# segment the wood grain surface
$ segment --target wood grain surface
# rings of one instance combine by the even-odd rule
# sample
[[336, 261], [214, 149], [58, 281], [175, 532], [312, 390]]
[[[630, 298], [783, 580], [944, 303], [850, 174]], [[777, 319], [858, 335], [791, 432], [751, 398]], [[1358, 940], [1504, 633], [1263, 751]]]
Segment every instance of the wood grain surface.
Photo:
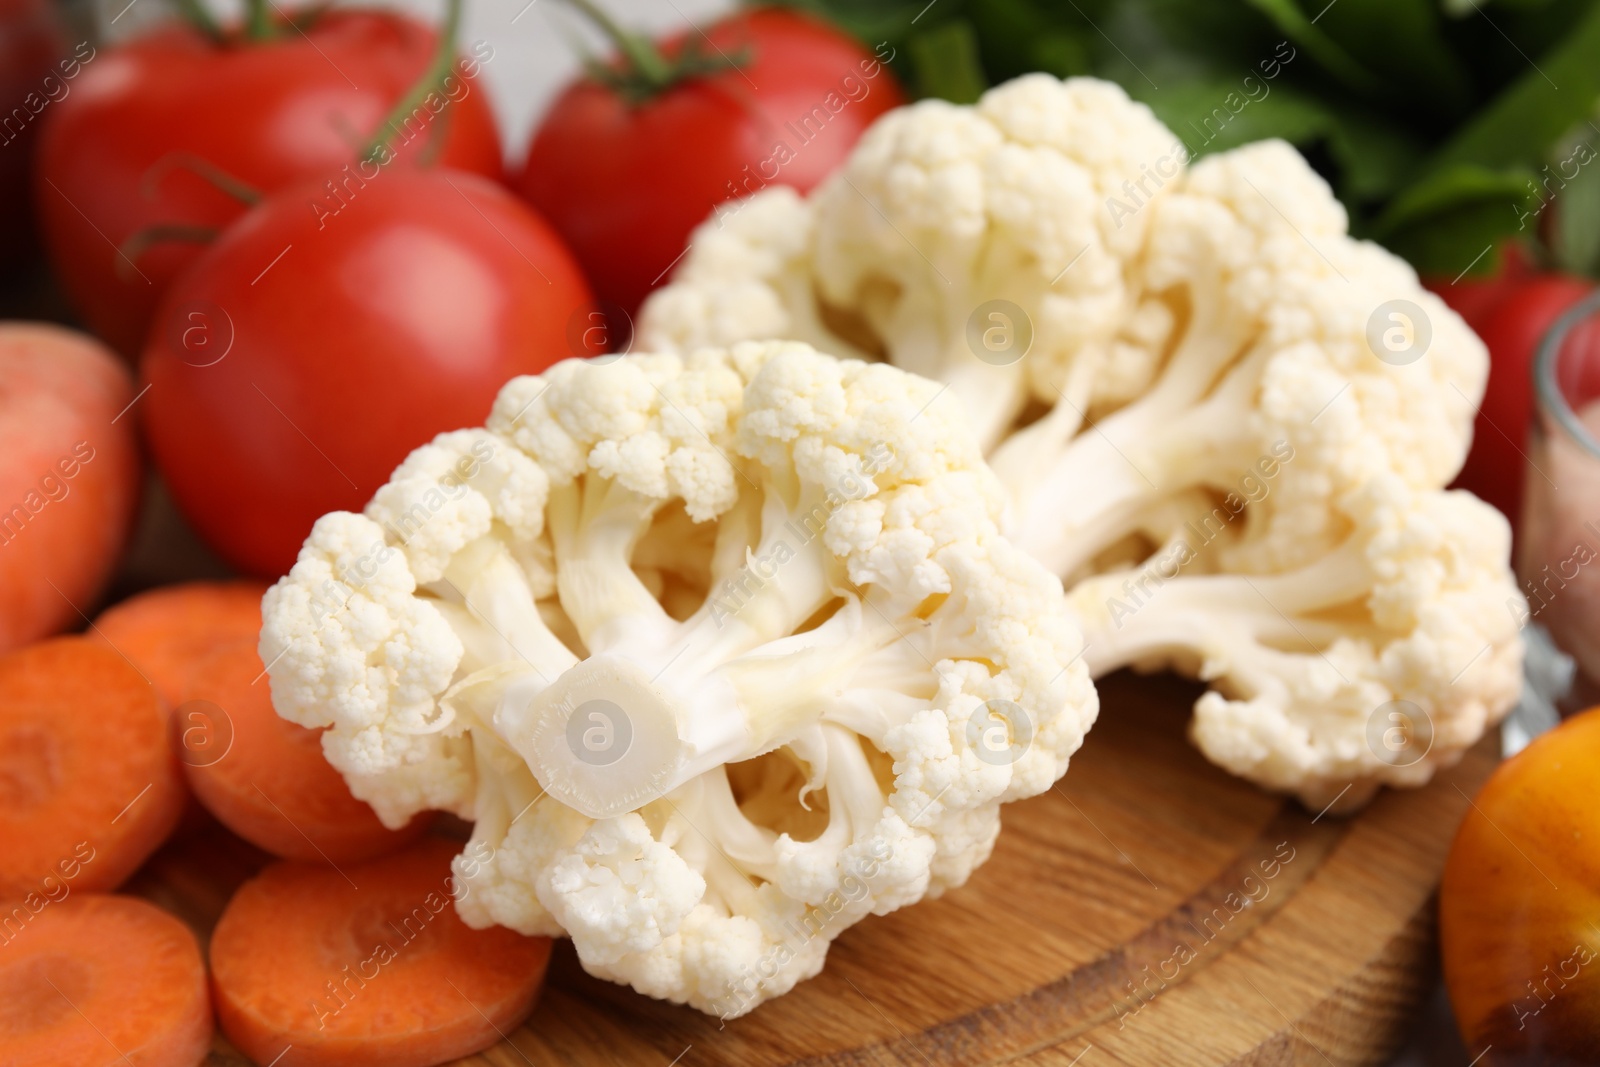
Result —
[[[836, 941], [822, 975], [728, 1024], [584, 975], [568, 943], [558, 942], [549, 983], [531, 1020], [496, 1047], [459, 1063], [473, 1067], [565, 1064], [589, 1067], [719, 1067], [902, 1065], [1315, 1065], [1378, 1064], [1391, 1055], [1433, 976], [1433, 893], [1453, 831], [1497, 758], [1490, 739], [1423, 790], [1385, 793], [1357, 817], [1320, 816], [1233, 779], [1207, 764], [1183, 737], [1195, 689], [1171, 679], [1116, 676], [1102, 683], [1102, 717], [1065, 777], [1051, 793], [1005, 808], [1003, 832], [992, 859], [959, 891], [853, 927]], [[266, 862], [263, 855], [215, 828], [174, 841], [128, 887], [183, 916], [204, 938], [234, 887]], [[211, 1065], [239, 1067], [246, 1063], [219, 1035]]]

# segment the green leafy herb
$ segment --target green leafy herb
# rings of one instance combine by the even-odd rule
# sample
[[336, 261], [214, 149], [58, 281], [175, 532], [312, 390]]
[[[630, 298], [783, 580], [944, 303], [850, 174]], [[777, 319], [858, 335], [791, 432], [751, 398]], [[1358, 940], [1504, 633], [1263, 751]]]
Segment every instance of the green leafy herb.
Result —
[[988, 86], [979, 57], [976, 33], [970, 23], [959, 19], [946, 22], [912, 37], [908, 43], [910, 62], [919, 82], [930, 90], [933, 94], [956, 103], [967, 104], [975, 102]]
[[[985, 87], [1030, 71], [1108, 78], [1151, 107], [1193, 152], [1203, 154], [1274, 136], [1295, 144], [1330, 181], [1349, 210], [1354, 231], [1384, 242], [1423, 271], [1455, 276], [1470, 265], [1475, 273], [1494, 265], [1500, 241], [1550, 239], [1548, 254], [1567, 269], [1600, 270], [1600, 166], [1573, 171], [1573, 131], [1593, 115], [1600, 96], [1600, 0], [1040, 0], [788, 0], [784, 1], [832, 19], [871, 46], [888, 42], [899, 54], [893, 66], [914, 94], [970, 103]], [[1585, 143], [1600, 146], [1600, 130], [1583, 127]]]

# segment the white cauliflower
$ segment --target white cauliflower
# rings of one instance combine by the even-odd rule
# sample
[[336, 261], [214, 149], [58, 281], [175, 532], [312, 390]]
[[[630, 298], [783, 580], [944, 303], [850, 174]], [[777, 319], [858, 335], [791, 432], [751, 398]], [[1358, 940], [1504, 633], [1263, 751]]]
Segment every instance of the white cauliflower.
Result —
[[[371, 804], [386, 824], [400, 826], [418, 810], [434, 809], [469, 812], [474, 773], [469, 744], [461, 737], [440, 732], [435, 696], [448, 686], [462, 657], [462, 642], [434, 606], [416, 597], [417, 582], [402, 553], [387, 546], [384, 529], [363, 516], [336, 512], [318, 519], [288, 580], [280, 582], [265, 598], [261, 643], [273, 682], [275, 708], [288, 720], [329, 727], [322, 744], [330, 761], [344, 773], [353, 793]], [[294, 685], [276, 683], [277, 678], [294, 678]]]
[[[1392, 254], [1348, 235], [1346, 214], [1325, 183], [1287, 143], [1263, 141], [1188, 165], [1179, 140], [1110, 84], [1033, 74], [990, 91], [972, 108], [929, 102], [887, 114], [810, 199], [765, 191], [702, 230], [670, 285], [649, 298], [640, 322], [641, 336], [662, 347], [794, 335], [832, 352], [871, 353], [942, 380], [967, 405], [1007, 494], [1006, 535], [1069, 583], [1096, 674], [1129, 664], [1172, 666], [1218, 684], [1197, 706], [1195, 735], [1208, 755], [1233, 771], [1317, 805], [1349, 784], [1345, 804], [1368, 797], [1379, 782], [1416, 785], [1455, 759], [1516, 701], [1522, 649], [1505, 598], [1515, 598], [1503, 521], [1490, 509], [1438, 493], [1461, 467], [1488, 372], [1483, 343]], [[1407, 765], [1364, 734], [1395, 700], [1420, 709], [1431, 748]], [[1426, 604], [1488, 592], [1503, 606], [1447, 621]], [[1105, 601], [1124, 584], [1142, 588], [1151, 607], [1116, 613]], [[993, 320], [997, 340], [1022, 339], [996, 356], [981, 328]], [[1381, 525], [1411, 531], [1403, 547], [1374, 534]], [[1443, 587], [1423, 581], [1441, 567], [1451, 576]], [[1379, 573], [1398, 566], [1412, 587]]]
[[1498, 512], [1464, 491], [1416, 490], [1386, 473], [1344, 496], [1337, 517], [1349, 531], [1335, 548], [1302, 565], [1270, 572], [1216, 571], [1216, 549], [1247, 554], [1255, 538], [1247, 532], [1204, 547], [1193, 524], [1174, 531], [1169, 541], [1139, 568], [1086, 578], [1070, 594], [1086, 632], [1086, 659], [1096, 676], [1127, 665], [1147, 669], [1173, 665], [1216, 686], [1198, 701], [1191, 735], [1209, 758], [1236, 774], [1301, 796], [1314, 810], [1337, 800], [1344, 809], [1363, 802], [1381, 785], [1424, 785], [1438, 766], [1452, 764], [1518, 696], [1521, 652], [1517, 621], [1505, 607], [1518, 593], [1504, 562], [1510, 549], [1510, 526]]
[[474, 820], [474, 839], [457, 860], [458, 908], [468, 923], [571, 936], [586, 970], [730, 1018], [818, 972], [831, 939], [869, 913], [882, 914], [962, 883], [993, 847], [1000, 803], [1042, 792], [1062, 774], [1098, 709], [1059, 582], [998, 534], [1003, 497], [955, 403], [934, 384], [887, 365], [837, 361], [796, 343], [767, 343], [678, 355], [632, 355], [604, 365], [570, 361], [504, 387], [485, 428], [442, 435], [406, 460], [361, 516], [339, 513], [321, 518], [292, 572], [267, 595], [261, 649], [280, 714], [324, 733], [326, 756], [391, 826], [435, 806]]
[[[1150, 165], [1177, 173], [1182, 145], [1148, 110], [1108, 82], [1036, 74], [989, 91], [974, 108], [932, 99], [888, 113], [868, 130], [844, 166], [805, 203], [786, 187], [766, 190], [701, 229], [671, 285], [651, 297], [639, 330], [644, 345], [685, 348], [764, 337], [800, 339], [843, 356], [882, 352], [897, 366], [951, 383], [986, 448], [999, 439], [1030, 396], [1054, 403], [1056, 380], [1075, 375], [1086, 384], [1112, 353], [1140, 341], [1128, 327], [1138, 290], [1136, 258], [1144, 243], [1149, 212], [1109, 213], [1103, 205], [1137, 180], [1151, 197], [1162, 198], [1164, 181]], [[1024, 310], [1029, 326], [1026, 362], [1008, 310], [987, 305], [998, 299]], [[1105, 383], [1124, 393], [1130, 385], [1099, 374]]]

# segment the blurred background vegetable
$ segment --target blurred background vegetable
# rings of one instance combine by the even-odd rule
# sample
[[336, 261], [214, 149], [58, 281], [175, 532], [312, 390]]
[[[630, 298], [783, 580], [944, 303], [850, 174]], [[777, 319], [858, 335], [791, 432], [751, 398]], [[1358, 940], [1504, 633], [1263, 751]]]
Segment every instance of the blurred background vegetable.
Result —
[[[1456, 483], [1495, 505], [1519, 526], [1523, 515], [1523, 492], [1528, 474], [1528, 429], [1534, 413], [1532, 377], [1533, 359], [1546, 332], [1565, 311], [1593, 289], [1592, 281], [1564, 273], [1528, 269], [1521, 254], [1508, 250], [1506, 267], [1498, 277], [1477, 284], [1484, 291], [1472, 295], [1473, 307], [1456, 307], [1489, 347], [1492, 355], [1490, 381], [1475, 424], [1473, 447], [1469, 461]], [[1600, 321], [1581, 325], [1568, 344], [1582, 347], [1585, 354], [1600, 369]], [[1448, 301], [1458, 287], [1435, 286]]]
[[664, 282], [694, 230], [716, 205], [779, 183], [807, 192], [840, 163], [861, 133], [881, 114], [906, 100], [882, 61], [888, 51], [870, 52], [819, 19], [771, 8], [737, 14], [698, 31], [679, 32], [657, 43], [620, 27], [590, 0], [572, 3], [603, 28], [618, 50], [616, 57], [588, 61], [588, 73], [568, 85], [539, 122], [516, 188], [555, 225], [573, 249], [601, 298], [631, 315], [651, 288]]
[[[167, 23], [118, 46], [80, 48], [64, 94], [45, 114], [34, 193], [51, 263], [74, 304], [92, 329], [130, 359], [142, 345], [153, 311], [167, 285], [226, 226], [263, 195], [305, 176], [349, 179], [339, 169], [367, 158], [400, 168], [433, 163], [499, 178], [502, 152], [491, 109], [473, 82], [481, 57], [456, 57], [454, 34], [460, 0], [454, 0], [442, 31], [399, 14], [308, 6], [285, 15], [264, 0], [252, 0], [244, 24], [220, 26], [199, 3], [179, 4], [189, 21]], [[447, 110], [432, 109], [425, 103], [429, 93], [451, 102]]]
[[[25, 101], [28, 93], [55, 72], [59, 57], [69, 54], [58, 10], [52, 0], [0, 0], [0, 101]], [[0, 125], [0, 218], [0, 282], [6, 281], [31, 259], [37, 238], [34, 215], [28, 195], [36, 138], [23, 137], [13, 118], [11, 125]]]
[[63, 328], [33, 323], [0, 323], [0, 653], [84, 622], [82, 614], [97, 603], [125, 546], [139, 497], [141, 474], [134, 419], [124, 416], [135, 394], [128, 370], [96, 340]]
[[269, 198], [233, 226], [172, 285], [159, 311], [140, 364], [150, 393], [141, 406], [147, 441], [180, 509], [216, 552], [243, 572], [271, 579], [287, 572], [314, 520], [330, 510], [359, 509], [411, 449], [435, 435], [483, 419], [502, 383], [574, 355], [600, 354], [568, 326], [583, 319], [591, 294], [569, 252], [545, 222], [501, 185], [466, 172], [432, 169], [385, 172], [364, 185], [332, 189], [312, 177]]
[[[1453, 277], [1465, 269], [1492, 269], [1495, 243], [1538, 227], [1552, 232], [1551, 247], [1567, 270], [1592, 269], [1600, 252], [1600, 174], [1587, 169], [1600, 134], [1591, 123], [1600, 85], [1600, 7], [1590, 0], [1530, 0], [1480, 4], [1467, 0], [1221, 0], [1203, 5], [1172, 0], [938, 0], [786, 0], [793, 6], [826, 14], [867, 42], [890, 41], [900, 53], [896, 63], [914, 94], [970, 102], [985, 87], [1032, 70], [1109, 78], [1150, 106], [1192, 151], [1200, 155], [1273, 136], [1293, 142], [1326, 175], [1350, 211], [1356, 233], [1378, 238], [1425, 272]], [[1562, 202], [1557, 226], [1539, 216], [1554, 198]]]
[[1600, 1042], [1600, 934], [1594, 922], [1600, 911], [1600, 863], [1593, 843], [1600, 838], [1600, 811], [1594, 803], [1594, 784], [1600, 772], [1600, 709], [1591, 709], [1540, 737], [1495, 772], [1462, 823], [1447, 862], [1440, 891], [1440, 924], [1445, 978], [1464, 1037], [1474, 1049], [1488, 1047], [1483, 1062], [1490, 1067], [1513, 1064], [1574, 1065], [1592, 1063]]

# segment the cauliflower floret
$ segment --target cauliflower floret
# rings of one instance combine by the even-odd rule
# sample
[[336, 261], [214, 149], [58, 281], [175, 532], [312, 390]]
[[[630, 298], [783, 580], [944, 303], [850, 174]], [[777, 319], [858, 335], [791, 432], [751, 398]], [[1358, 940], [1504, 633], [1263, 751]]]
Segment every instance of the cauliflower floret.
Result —
[[[694, 232], [690, 253], [675, 272], [673, 283], [650, 297], [649, 333], [640, 330], [639, 341], [646, 348], [691, 350], [761, 338], [784, 338], [822, 345], [832, 336], [812, 301], [804, 297], [811, 284], [808, 260], [812, 234], [813, 207], [789, 186], [773, 185], [731, 208], [723, 208]], [[860, 355], [833, 347], [829, 349], [842, 356]]]
[[[885, 114], [863, 137], [843, 168], [824, 182], [806, 203], [788, 189], [767, 189], [698, 230], [672, 283], [648, 299], [639, 326], [645, 345], [683, 348], [755, 338], [793, 338], [851, 358], [882, 347], [896, 366], [953, 383], [984, 445], [995, 442], [1031, 395], [1053, 403], [1063, 378], [1089, 383], [1118, 345], [1122, 319], [1134, 309], [1137, 263], [1153, 201], [1159, 201], [1187, 155], [1181, 144], [1149, 111], [1112, 84], [1085, 78], [1061, 81], [1040, 73], [996, 87], [971, 109], [932, 99]], [[859, 343], [865, 332], [878, 344]]]
[[1133, 580], [1121, 572], [1085, 580], [1071, 594], [1086, 627], [1087, 658], [1096, 673], [1132, 664], [1146, 669], [1179, 663], [1216, 686], [1197, 702], [1192, 734], [1207, 756], [1231, 771], [1274, 789], [1296, 792], [1314, 809], [1338, 799], [1346, 806], [1364, 801], [1380, 784], [1418, 786], [1469, 748], [1519, 691], [1521, 649], [1517, 620], [1505, 607], [1520, 595], [1503, 562], [1509, 550], [1510, 528], [1501, 514], [1463, 491], [1414, 490], [1391, 473], [1350, 491], [1337, 506], [1351, 531], [1343, 542], [1299, 568], [1266, 575], [1216, 574]]
[[330, 727], [323, 735], [323, 749], [330, 763], [344, 774], [355, 796], [369, 803], [388, 827], [399, 828], [419, 810], [438, 808], [470, 817], [473, 776], [470, 744], [437, 716], [436, 700], [449, 685], [463, 654], [462, 642], [433, 605], [415, 596], [416, 583], [402, 552], [388, 544], [383, 527], [361, 516], [336, 512], [319, 518], [289, 575], [265, 594], [259, 652], [269, 671], [274, 706], [283, 717], [308, 728]]
[[539, 897], [562, 928], [585, 944], [585, 960], [609, 968], [625, 957], [658, 949], [665, 937], [673, 934], [706, 893], [706, 880], [669, 846], [658, 841], [638, 813], [593, 822], [582, 837], [540, 873], [535, 887]]
[[[1485, 346], [1395, 255], [1349, 236], [1347, 214], [1325, 182], [1288, 143], [1270, 140], [1211, 155], [1191, 166], [1181, 142], [1117, 88], [1099, 81], [1030, 75], [992, 89], [970, 108], [931, 100], [886, 115], [864, 136], [841, 169], [807, 198], [770, 194], [739, 237], [742, 259], [695, 243], [674, 281], [646, 304], [639, 330], [664, 344], [689, 345], [713, 333], [723, 343], [786, 329], [833, 353], [872, 353], [941, 381], [965, 401], [1005, 493], [1007, 538], [1066, 581], [1089, 634], [1095, 672], [1148, 659], [1219, 683], [1198, 707], [1196, 734], [1212, 758], [1265, 784], [1314, 798], [1344, 770], [1355, 783], [1418, 784], [1500, 718], [1515, 701], [1520, 642], [1498, 631], [1481, 642], [1493, 650], [1446, 696], [1392, 672], [1441, 670], [1457, 653], [1435, 612], [1388, 613], [1381, 584], [1346, 585], [1348, 573], [1324, 564], [1364, 535], [1355, 504], [1366, 486], [1392, 478], [1426, 498], [1448, 484], [1463, 463], [1489, 368]], [[1210, 650], [1257, 640], [1254, 620], [1236, 629], [1223, 606], [1208, 607], [1209, 633], [1168, 634], [1166, 613], [1108, 609], [1106, 603], [1144, 602], [1155, 588], [1174, 605], [1228, 580], [1302, 585], [1313, 575], [1331, 584], [1316, 595], [1346, 614], [1300, 621], [1246, 659], [1282, 683], [1243, 682], [1246, 662]], [[1367, 767], [1366, 746], [1332, 757], [1306, 717], [1349, 723], [1418, 686], [1439, 704], [1437, 757], [1401, 770]], [[872, 499], [850, 504], [837, 536], [876, 546], [851, 557], [866, 572], [937, 582], [922, 523]], [[1442, 523], [1434, 555], [1473, 559], [1477, 582], [1497, 589], [1509, 582], [1508, 544], [1483, 534], [1485, 518]], [[760, 316], [707, 315], [721, 293], [761, 291]], [[1346, 685], [1339, 675], [1370, 677], [1371, 619], [1383, 618], [1383, 683]], [[1341, 598], [1372, 596], [1358, 611]]]
[[[320, 520], [295, 569], [268, 597], [263, 646], [283, 714], [323, 727], [330, 758], [390, 822], [437, 802], [475, 820], [473, 838], [455, 862], [459, 912], [467, 923], [570, 935], [588, 971], [725, 1017], [740, 1014], [818, 971], [833, 938], [853, 923], [960, 884], [993, 847], [1001, 803], [1046, 790], [1065, 770], [1098, 708], [1059, 582], [999, 535], [1003, 497], [954, 401], [935, 384], [888, 366], [840, 361], [794, 343], [745, 344], [729, 349], [562, 364], [504, 387], [485, 428], [443, 435], [408, 458], [361, 516], [339, 513]], [[354, 567], [362, 579], [322, 611], [314, 597], [325, 581]], [[690, 523], [712, 527], [708, 536], [683, 536]], [[376, 567], [351, 563], [364, 548]]]
[[[549, 483], [542, 468], [506, 440], [481, 430], [467, 430], [439, 435], [430, 445], [417, 449], [396, 470], [365, 510], [366, 516], [382, 526], [400, 542], [413, 575], [421, 584], [440, 580], [450, 559], [470, 542], [487, 534], [493, 522], [505, 523], [519, 542], [536, 542], [541, 534]], [[539, 570], [537, 586], [548, 593], [549, 573]]]

